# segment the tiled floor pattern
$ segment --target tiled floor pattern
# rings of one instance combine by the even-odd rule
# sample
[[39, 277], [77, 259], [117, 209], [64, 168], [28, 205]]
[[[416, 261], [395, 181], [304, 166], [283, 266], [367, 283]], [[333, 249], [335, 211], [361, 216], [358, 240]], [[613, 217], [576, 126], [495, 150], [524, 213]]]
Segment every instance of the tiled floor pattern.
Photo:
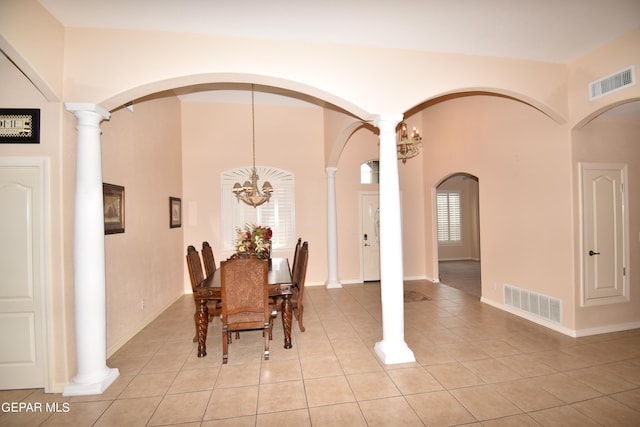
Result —
[[103, 395], [67, 398], [37, 390], [0, 391], [1, 402], [54, 402], [68, 405], [68, 412], [0, 413], [0, 426], [207, 426], [436, 426], [455, 425], [484, 426], [640, 426], [640, 330], [573, 339], [549, 330], [479, 302], [477, 298], [448, 286], [421, 281], [406, 282], [404, 287], [431, 299], [405, 303], [405, 339], [417, 358], [415, 363], [382, 366], [372, 351], [374, 344], [382, 338], [379, 284], [345, 285], [342, 289], [308, 288], [305, 297], [305, 333], [301, 333], [294, 319], [293, 349], [284, 350], [281, 317], [276, 320], [270, 360], [261, 360], [261, 332], [245, 332], [230, 345], [229, 365], [221, 365], [221, 328], [217, 318], [210, 324], [207, 357], [197, 359], [193, 320], [193, 300], [189, 295], [179, 300], [116, 353], [107, 364], [120, 370], [120, 377]]

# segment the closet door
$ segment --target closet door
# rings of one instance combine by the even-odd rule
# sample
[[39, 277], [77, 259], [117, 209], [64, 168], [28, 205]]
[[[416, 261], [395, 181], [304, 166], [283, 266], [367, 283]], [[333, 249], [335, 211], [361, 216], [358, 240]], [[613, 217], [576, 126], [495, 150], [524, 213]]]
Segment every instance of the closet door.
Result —
[[0, 343], [0, 389], [41, 388], [45, 385], [45, 360], [43, 286], [44, 269], [42, 257], [44, 252], [43, 237], [42, 168], [38, 166], [11, 166], [0, 164], [0, 272]]

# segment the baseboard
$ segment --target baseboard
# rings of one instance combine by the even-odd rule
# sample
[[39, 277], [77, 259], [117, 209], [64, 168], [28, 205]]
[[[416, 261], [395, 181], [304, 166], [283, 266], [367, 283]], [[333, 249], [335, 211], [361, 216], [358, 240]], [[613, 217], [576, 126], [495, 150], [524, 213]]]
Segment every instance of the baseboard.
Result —
[[618, 332], [640, 328], [640, 322], [636, 322], [620, 324], [608, 325], [598, 327], [582, 329], [577, 330], [564, 327], [537, 317], [529, 315], [526, 312], [514, 309], [506, 305], [489, 300], [482, 297], [480, 302], [482, 302], [525, 319], [573, 338], [585, 337], [590, 336]]
[[419, 276], [407, 276], [403, 279], [406, 281], [425, 280], [427, 280], [432, 281], [432, 280], [427, 278], [426, 275], [423, 275]]
[[619, 332], [640, 328], [640, 322], [631, 322], [633, 323], [628, 323], [604, 326], [591, 328], [581, 329], [575, 331], [576, 337], [583, 337], [602, 334], [608, 333]]
[[519, 310], [515, 309], [504, 304], [500, 303], [481, 297], [480, 302], [487, 304], [499, 309], [530, 321], [539, 325], [563, 334], [575, 338], [575, 331], [571, 329], [562, 326], [545, 320], [536, 316], [530, 315], [526, 312]]

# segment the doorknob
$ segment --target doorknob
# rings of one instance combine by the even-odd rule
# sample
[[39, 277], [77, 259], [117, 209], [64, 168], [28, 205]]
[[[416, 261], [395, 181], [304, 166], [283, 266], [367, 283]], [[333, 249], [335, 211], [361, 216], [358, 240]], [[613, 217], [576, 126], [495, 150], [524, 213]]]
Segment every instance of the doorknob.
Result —
[[590, 250], [588, 254], [589, 254], [589, 256], [599, 255], [600, 254], [599, 252], [595, 252], [592, 250]]

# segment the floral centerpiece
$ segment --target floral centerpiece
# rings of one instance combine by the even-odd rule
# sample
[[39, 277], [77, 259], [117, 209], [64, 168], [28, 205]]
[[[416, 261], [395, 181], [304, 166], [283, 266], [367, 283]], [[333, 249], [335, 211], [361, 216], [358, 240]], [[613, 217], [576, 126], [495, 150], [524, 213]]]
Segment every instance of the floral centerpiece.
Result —
[[258, 258], [266, 259], [270, 257], [272, 232], [271, 227], [252, 225], [245, 225], [244, 229], [237, 228], [237, 239], [235, 245], [236, 252], [241, 253], [254, 253]]

